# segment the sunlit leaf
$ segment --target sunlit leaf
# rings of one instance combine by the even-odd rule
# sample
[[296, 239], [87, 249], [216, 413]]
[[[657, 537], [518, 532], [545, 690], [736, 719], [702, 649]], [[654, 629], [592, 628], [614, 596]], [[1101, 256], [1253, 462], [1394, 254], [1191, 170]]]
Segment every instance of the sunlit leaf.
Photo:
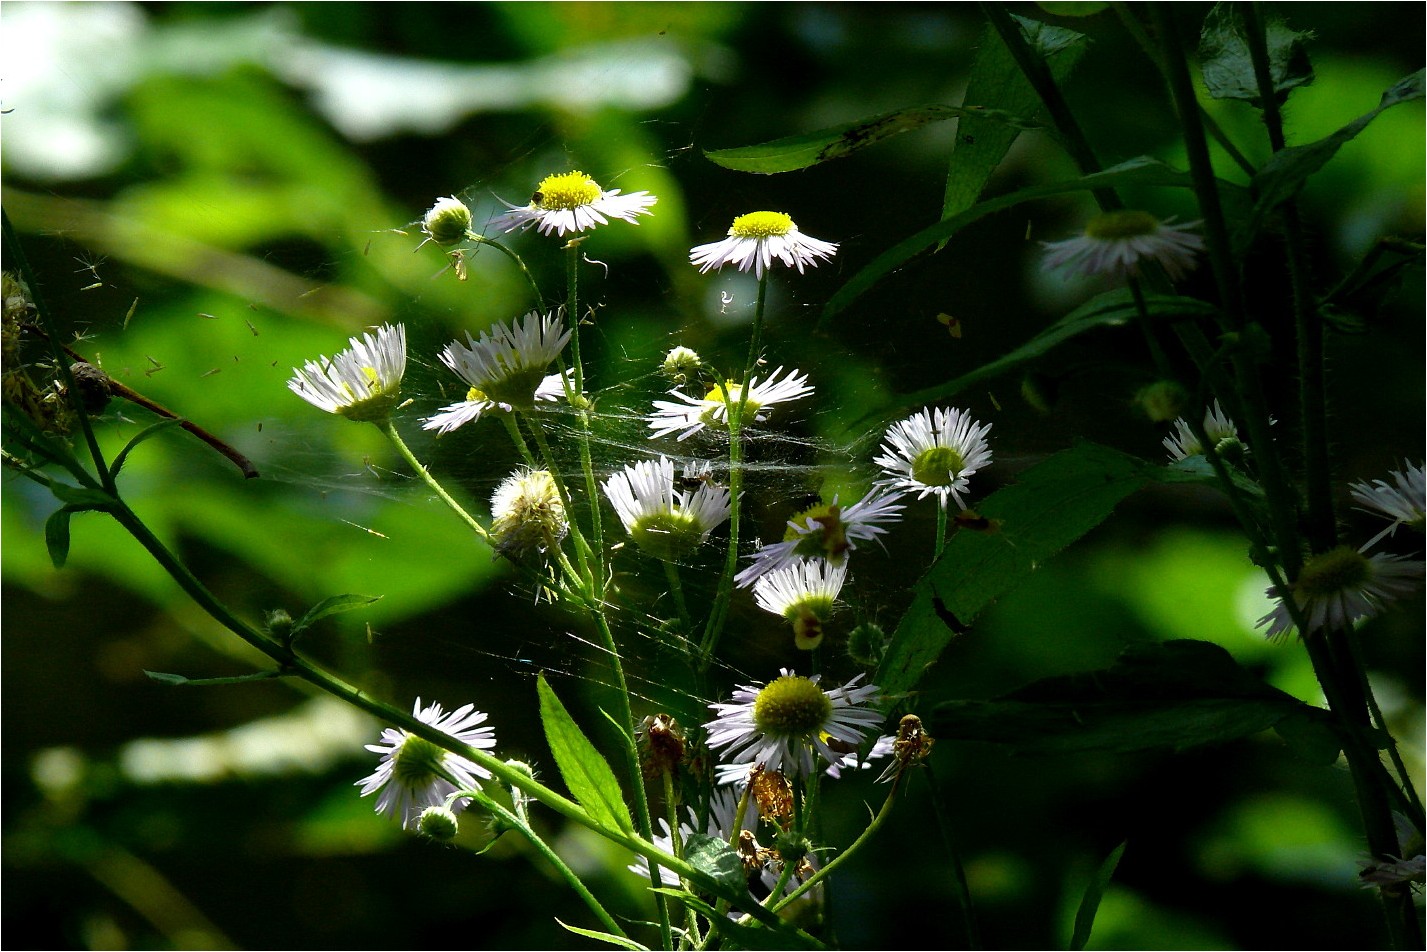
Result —
[[109, 468], [111, 478], [116, 477], [121, 471], [130, 453], [140, 444], [146, 440], [164, 431], [181, 425], [182, 420], [170, 418], [161, 420], [148, 426], [133, 437], [126, 444], [114, 458]]
[[306, 612], [291, 628], [294, 637], [317, 621], [331, 615], [347, 612], [370, 605], [380, 600], [383, 596], [370, 596], [354, 594], [341, 594], [325, 599]]
[[1131, 646], [1108, 669], [1047, 678], [991, 701], [954, 701], [937, 706], [930, 716], [931, 730], [939, 737], [1007, 744], [1019, 753], [1126, 752], [1158, 748], [1181, 749], [1229, 741], [1264, 731], [1305, 708], [1303, 702], [1262, 682], [1259, 678], [1240, 666], [1225, 649], [1208, 641], [1180, 640]]
[[570, 925], [556, 917], [555, 921], [563, 928], [575, 934], [621, 948], [633, 950], [637, 952], [648, 952], [648, 947], [641, 944], [627, 937], [599, 931], [586, 929]]
[[541, 718], [547, 740], [561, 774], [571, 793], [596, 822], [611, 829], [633, 833], [633, 824], [624, 802], [622, 791], [610, 766], [584, 734], [541, 674], [537, 680]]
[[741, 859], [726, 840], [704, 834], [695, 833], [686, 837], [684, 857], [692, 866], [706, 873], [731, 890], [744, 889], [747, 884]]

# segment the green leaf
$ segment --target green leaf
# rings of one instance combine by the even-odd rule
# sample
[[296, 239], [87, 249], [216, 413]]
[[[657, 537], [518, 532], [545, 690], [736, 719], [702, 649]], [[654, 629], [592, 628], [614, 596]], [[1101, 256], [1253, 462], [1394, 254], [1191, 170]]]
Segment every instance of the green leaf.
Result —
[[144, 673], [150, 678], [161, 683], [177, 686], [210, 686], [236, 684], [276, 679], [287, 676], [282, 671], [261, 671], [246, 675], [199, 679], [192, 679], [181, 675], [145, 670]]
[[556, 917], [555, 921], [566, 930], [576, 934], [622, 948], [633, 950], [637, 952], [649, 952], [648, 947], [626, 937], [573, 926]]
[[[973, 206], [1020, 132], [1042, 117], [1042, 103], [995, 29], [987, 25], [972, 66], [963, 102], [983, 103], [1002, 111], [1027, 118], [1018, 125], [995, 121], [989, 115], [970, 114], [960, 120], [948, 169], [942, 216], [943, 220]], [[1064, 83], [1088, 46], [1085, 37], [1078, 33], [1017, 17], [1029, 44], [1044, 57], [1055, 82]]]
[[66, 506], [54, 511], [46, 521], [44, 529], [46, 546], [52, 563], [55, 569], [62, 569], [67, 560], [70, 547], [70, 517], [73, 510]]
[[117, 501], [114, 497], [102, 490], [76, 486], [52, 480], [48, 485], [52, 493], [61, 501], [73, 507], [106, 511], [113, 507]]
[[1015, 130], [1040, 127], [1039, 123], [1018, 117], [1002, 110], [975, 106], [954, 106], [928, 104], [903, 109], [809, 133], [780, 139], [756, 145], [706, 152], [706, 157], [716, 164], [733, 170], [765, 174], [795, 171], [845, 156], [896, 135], [917, 129], [932, 123], [960, 117], [976, 117], [994, 125], [1004, 125]]
[[[1069, 313], [1025, 344], [1000, 358], [944, 383], [900, 397], [895, 409], [943, 400], [978, 382], [997, 376], [1044, 355], [1062, 343], [1095, 328], [1124, 325], [1135, 319], [1138, 312], [1132, 294], [1126, 289], [1117, 289], [1099, 295]], [[1211, 317], [1218, 312], [1214, 305], [1189, 297], [1150, 294], [1145, 296], [1146, 309], [1152, 317], [1165, 319]]]
[[1079, 952], [1084, 949], [1089, 939], [1099, 904], [1127, 845], [1122, 841], [1107, 857], [1101, 864], [1092, 880], [1088, 886], [1076, 913], [1072, 938], [1069, 947], [1074, 952]]
[[1330, 766], [1337, 762], [1342, 748], [1342, 742], [1331, 716], [1326, 712], [1315, 708], [1305, 707], [1285, 717], [1274, 725], [1274, 729], [1290, 749], [1308, 763], [1321, 766]]
[[913, 601], [897, 628], [875, 679], [889, 697], [910, 690], [956, 634], [996, 598], [1006, 593], [1048, 559], [1106, 519], [1120, 501], [1152, 480], [1164, 478], [1162, 468], [1103, 446], [1084, 442], [1054, 455], [1023, 473], [1016, 484], [996, 491], [976, 508], [981, 515], [1000, 522], [995, 532], [958, 531], [948, 543], [942, 556], [915, 585]]
[[[1235, 6], [1221, 3], [1212, 8], [1205, 21], [1201, 34], [1199, 53], [1203, 79], [1210, 96], [1216, 99], [1235, 99], [1262, 106], [1257, 81], [1241, 15]], [[1279, 21], [1269, 20], [1264, 26], [1272, 86], [1281, 103], [1291, 89], [1311, 83], [1315, 75], [1302, 41], [1312, 38], [1312, 34], [1293, 31]]]
[[1141, 156], [1113, 168], [1071, 181], [1027, 188], [980, 203], [967, 210], [922, 229], [883, 252], [848, 281], [826, 304], [820, 320], [825, 322], [848, 307], [852, 302], [888, 274], [922, 251], [952, 236], [965, 227], [991, 214], [1029, 201], [1081, 191], [1122, 187], [1167, 187], [1192, 188], [1192, 181], [1188, 173], [1175, 170], [1154, 159]]
[[1109, 2], [1082, 2], [1082, 0], [1058, 0], [1054, 2], [1050, 0], [1042, 0], [1036, 4], [1046, 12], [1055, 16], [1080, 18], [1091, 16], [1109, 8]]
[[694, 833], [687, 837], [684, 847], [684, 859], [697, 869], [708, 874], [725, 887], [736, 892], [747, 888], [747, 881], [740, 858], [726, 840], [704, 834]]
[[325, 617], [354, 610], [375, 603], [384, 596], [369, 596], [354, 594], [342, 594], [327, 598], [310, 609], [292, 625], [291, 637], [294, 637], [317, 621]]
[[1180, 749], [1225, 742], [1258, 733], [1305, 709], [1304, 703], [1268, 685], [1242, 667], [1222, 647], [1208, 642], [1180, 640], [1129, 646], [1108, 669], [1044, 679], [991, 701], [956, 701], [937, 706], [930, 715], [930, 730], [938, 737], [1006, 744], [1019, 753], [1127, 752], [1161, 748]]
[[1330, 161], [1341, 147], [1361, 133], [1380, 113], [1395, 105], [1424, 98], [1424, 71], [1420, 70], [1402, 79], [1384, 92], [1377, 107], [1326, 137], [1311, 144], [1284, 149], [1275, 154], [1254, 177], [1253, 188], [1257, 197], [1248, 226], [1249, 235], [1256, 233], [1273, 210], [1296, 194], [1306, 180]]
[[541, 717], [546, 737], [562, 776], [572, 795], [586, 810], [595, 822], [610, 829], [632, 834], [633, 825], [617, 780], [609, 765], [578, 727], [541, 673], [537, 680]]
[[671, 897], [705, 918], [722, 939], [736, 948], [758, 950], [821, 949], [826, 947], [800, 930], [785, 926], [778, 927], [766, 922], [762, 927], [740, 924], [727, 916], [719, 913], [712, 905], [685, 891], [662, 887], [651, 890]]
[[178, 419], [164, 419], [150, 425], [131, 438], [115, 457], [109, 468], [111, 479], [117, 477], [125, 463], [130, 452], [144, 441], [161, 432], [178, 426], [183, 422]]

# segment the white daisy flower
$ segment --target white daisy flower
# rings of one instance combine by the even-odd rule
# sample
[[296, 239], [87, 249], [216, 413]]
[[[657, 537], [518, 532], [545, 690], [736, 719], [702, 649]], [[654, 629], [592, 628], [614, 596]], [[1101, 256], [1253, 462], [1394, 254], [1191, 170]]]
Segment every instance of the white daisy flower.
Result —
[[966, 508], [962, 495], [969, 487], [969, 477], [991, 462], [992, 456], [986, 438], [993, 424], [979, 424], [966, 412], [955, 408], [930, 410], [925, 408], [909, 418], [895, 423], [885, 432], [882, 455], [873, 460], [891, 477], [881, 482], [907, 492], [917, 492], [920, 499], [935, 493], [944, 507], [949, 494], [961, 510]]
[[731, 499], [728, 488], [713, 484], [706, 479], [708, 467], [695, 464], [686, 469], [684, 483], [698, 484], [696, 489], [675, 487], [673, 462], [662, 456], [656, 461], [640, 461], [611, 476], [603, 485], [606, 494], [629, 534], [644, 552], [662, 560], [674, 561], [687, 556], [708, 538], [711, 531], [730, 517]]
[[353, 420], [367, 422], [385, 420], [397, 403], [406, 362], [406, 335], [404, 325], [383, 325], [374, 332], [350, 338], [348, 348], [331, 359], [323, 357], [316, 361], [308, 361], [301, 370], [294, 369], [294, 375], [287, 383], [290, 390], [319, 409], [342, 415]]
[[527, 206], [506, 205], [512, 210], [493, 219], [491, 227], [506, 232], [535, 225], [542, 234], [580, 232], [605, 224], [611, 217], [633, 223], [637, 216], [651, 214], [647, 209], [657, 203], [657, 198], [645, 191], [622, 195], [619, 189], [603, 190], [592, 178], [581, 171], [549, 175], [542, 180]]
[[[1395, 600], [1415, 592], [1422, 584], [1423, 562], [1382, 553], [1368, 556], [1348, 546], [1341, 546], [1324, 553], [1313, 556], [1303, 565], [1290, 593], [1308, 627], [1308, 635], [1323, 630], [1347, 629], [1357, 622], [1380, 614]], [[1268, 626], [1267, 636], [1271, 638], [1288, 633], [1295, 627], [1287, 605], [1272, 585], [1266, 593], [1277, 601], [1274, 609], [1258, 620], [1255, 627]]]
[[[680, 442], [708, 426], [727, 427], [728, 406], [737, 404], [742, 396], [742, 386], [727, 379], [722, 385], [716, 385], [702, 398], [692, 397], [676, 389], [668, 392], [682, 402], [654, 401], [655, 411], [646, 418], [653, 439], [678, 432]], [[808, 384], [806, 375], [792, 369], [780, 380], [783, 367], [779, 366], [763, 382], [756, 376], [750, 378], [743, 418], [744, 422], [765, 422], [773, 406], [802, 398], [811, 394], [814, 388]]]
[[[513, 408], [509, 405], [490, 400], [479, 388], [472, 387], [468, 391], [466, 400], [444, 407], [434, 416], [422, 420], [424, 430], [438, 430], [438, 435], [444, 435], [467, 423], [474, 422], [485, 414], [494, 410], [508, 412]], [[545, 376], [535, 391], [533, 398], [534, 402], [555, 402], [565, 397], [568, 389], [573, 391], [573, 369], [565, 371], [565, 375], [555, 374]]]
[[877, 739], [872, 747], [866, 755], [862, 756], [859, 751], [854, 751], [843, 756], [839, 762], [828, 767], [826, 775], [835, 779], [839, 779], [844, 769], [856, 770], [863, 769], [870, 769], [873, 761], [887, 757], [893, 754], [896, 735], [882, 735]]
[[[1236, 425], [1224, 412], [1217, 400], [1204, 416], [1204, 428], [1206, 435], [1214, 443], [1217, 454], [1240, 460], [1246, 450], [1239, 438]], [[1182, 417], [1174, 421], [1175, 433], [1161, 441], [1173, 462], [1203, 454], [1204, 450], [1188, 423]]]
[[1100, 214], [1091, 219], [1080, 236], [1056, 242], [1041, 242], [1046, 251], [1044, 263], [1046, 269], [1065, 269], [1085, 275], [1105, 275], [1118, 279], [1139, 273], [1140, 262], [1147, 259], [1158, 262], [1172, 281], [1177, 281], [1197, 265], [1196, 256], [1204, 250], [1203, 238], [1191, 232], [1200, 222], [1174, 224], [1172, 218], [1162, 222], [1147, 212], [1135, 210], [1117, 210]]
[[899, 501], [903, 495], [902, 491], [875, 485], [861, 500], [845, 508], [841, 507], [836, 496], [831, 504], [819, 504], [788, 521], [784, 541], [760, 547], [751, 557], [752, 563], [735, 577], [738, 587], [746, 587], [767, 573], [790, 566], [807, 559], [822, 558], [835, 565], [844, 564], [848, 552], [856, 550], [858, 542], [870, 541], [885, 533], [883, 525], [898, 521], [904, 505]]
[[882, 722], [882, 714], [874, 706], [881, 690], [874, 684], [857, 686], [863, 675], [856, 676], [844, 686], [825, 692], [818, 684], [819, 676], [801, 677], [784, 668], [781, 676], [762, 688], [743, 684], [734, 689], [732, 702], [709, 704], [717, 716], [705, 725], [708, 744], [730, 762], [763, 764], [766, 769], [803, 777], [809, 776], [814, 768], [814, 751], [829, 764], [838, 764], [845, 755], [830, 748], [828, 740], [839, 741], [841, 746], [858, 745]]
[[1364, 548], [1370, 547], [1384, 536], [1394, 534], [1397, 527], [1404, 524], [1421, 532], [1424, 528], [1424, 507], [1427, 503], [1427, 482], [1422, 464], [1414, 466], [1404, 460], [1405, 470], [1391, 472], [1392, 484], [1382, 480], [1352, 483], [1349, 488], [1352, 498], [1359, 504], [1357, 508], [1380, 515], [1392, 521], [1390, 525], [1366, 544]]
[[557, 358], [571, 335], [554, 313], [542, 316], [532, 311], [520, 321], [496, 325], [494, 329], [482, 332], [479, 341], [466, 334], [467, 345], [453, 340], [441, 353], [440, 360], [463, 379], [471, 388], [465, 401], [446, 407], [438, 414], [424, 421], [423, 427], [446, 433], [496, 408], [509, 412], [515, 409], [530, 409], [537, 400], [554, 400], [564, 393], [564, 382], [560, 374], [546, 376], [548, 365]]
[[440, 199], [424, 215], [421, 225], [421, 230], [426, 236], [422, 243], [432, 242], [443, 247], [458, 244], [470, 237], [472, 216], [468, 207], [454, 196]]
[[823, 559], [807, 559], [765, 574], [754, 582], [754, 598], [760, 608], [787, 619], [793, 626], [796, 646], [802, 650], [810, 650], [820, 644], [823, 636], [822, 625], [830, 616], [847, 574], [847, 562], [835, 566]]
[[802, 234], [790, 216], [782, 212], [758, 211], [735, 217], [725, 239], [693, 248], [690, 253], [691, 263], [700, 268], [702, 274], [730, 263], [736, 265], [740, 271], [754, 270], [759, 279], [777, 257], [785, 266], [797, 268], [801, 274], [808, 265], [816, 266], [818, 259], [827, 259], [835, 255], [838, 245]]
[[[385, 728], [378, 744], [366, 745], [367, 750], [383, 755], [380, 764], [372, 775], [358, 782], [363, 797], [380, 790], [375, 811], [400, 818], [404, 828], [415, 824], [426, 807], [444, 807], [448, 798], [459, 791], [480, 788], [480, 779], [490, 779], [490, 772], [469, 760], [445, 750], [425, 739], [396, 728]], [[444, 716], [439, 703], [424, 707], [418, 697], [412, 712], [421, 721], [474, 748], [488, 750], [496, 745], [493, 728], [480, 726], [488, 717], [469, 703]], [[460, 798], [448, 806], [451, 811], [458, 812], [466, 806], [468, 798]]]

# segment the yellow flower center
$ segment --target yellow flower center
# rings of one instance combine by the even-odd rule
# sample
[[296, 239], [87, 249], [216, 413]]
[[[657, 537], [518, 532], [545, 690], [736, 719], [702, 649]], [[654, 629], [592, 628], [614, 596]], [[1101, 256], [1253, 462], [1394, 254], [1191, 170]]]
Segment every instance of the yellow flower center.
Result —
[[728, 233], [731, 237], [750, 239], [765, 239], [769, 237], [786, 235], [797, 228], [790, 216], [782, 212], [760, 211], [742, 215], [734, 219]]
[[466, 401], [471, 402], [483, 402], [489, 399], [485, 392], [475, 387], [471, 387], [468, 391], [466, 397]]
[[753, 718], [756, 727], [763, 733], [786, 736], [810, 736], [820, 731], [832, 714], [832, 702], [819, 686], [807, 678], [786, 674], [770, 683], [760, 691], [754, 703]]
[[951, 447], [935, 446], [922, 452], [911, 462], [911, 476], [918, 482], [926, 486], [950, 486], [956, 481], [964, 465], [964, 459]]
[[1107, 241], [1125, 239], [1154, 234], [1159, 228], [1159, 221], [1147, 212], [1135, 210], [1118, 210], [1100, 214], [1091, 219], [1086, 226], [1085, 232], [1088, 237]]
[[349, 384], [343, 381], [341, 387], [350, 400], [350, 404], [338, 408], [337, 412], [347, 418], [359, 422], [378, 421], [388, 416], [396, 401], [399, 392], [395, 387], [390, 391], [383, 389], [379, 376], [375, 368], [363, 366], [362, 372], [366, 380], [366, 393], [359, 393]]
[[1347, 589], [1359, 587], [1370, 577], [1371, 570], [1368, 560], [1353, 548], [1346, 546], [1342, 546], [1312, 557], [1303, 566], [1295, 587], [1309, 598], [1329, 596]]
[[[716, 385], [706, 393], [704, 400], [713, 404], [699, 417], [706, 426], [726, 425], [725, 420], [718, 417], [718, 408], [736, 407], [742, 397], [743, 388], [738, 384], [730, 380], [721, 385]], [[746, 421], [753, 420], [762, 405], [750, 392], [744, 407], [742, 419]]]
[[545, 211], [570, 210], [591, 204], [603, 194], [602, 189], [592, 178], [579, 170], [566, 173], [551, 175], [542, 180], [532, 198], [531, 204]]
[[801, 533], [790, 526], [785, 533], [784, 541], [801, 540], [795, 550], [797, 554], [806, 558], [823, 557], [834, 565], [841, 564], [849, 547], [845, 527], [840, 517], [841, 507], [836, 505], [819, 504], [796, 515], [791, 521], [806, 527], [810, 521], [818, 526], [817, 530], [810, 533]]

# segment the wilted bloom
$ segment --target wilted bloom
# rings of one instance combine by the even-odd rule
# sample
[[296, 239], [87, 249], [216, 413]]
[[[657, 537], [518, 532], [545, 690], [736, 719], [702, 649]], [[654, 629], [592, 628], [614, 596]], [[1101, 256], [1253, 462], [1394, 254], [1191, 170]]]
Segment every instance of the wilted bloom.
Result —
[[[1213, 443], [1217, 453], [1234, 462], [1241, 461], [1247, 450], [1239, 438], [1236, 425], [1223, 411], [1217, 399], [1211, 408], [1205, 412], [1204, 427], [1206, 436]], [[1175, 433], [1162, 441], [1173, 463], [1196, 455], [1203, 455], [1204, 450], [1187, 421], [1180, 417], [1174, 421]]]
[[822, 558], [834, 565], [844, 564], [849, 552], [857, 549], [857, 543], [871, 540], [887, 532], [883, 525], [900, 520], [902, 492], [875, 485], [860, 501], [842, 508], [836, 496], [831, 504], [818, 504], [789, 520], [783, 541], [761, 547], [751, 557], [752, 563], [735, 576], [738, 587], [746, 587], [767, 573], [793, 565], [804, 559]]
[[969, 477], [991, 461], [992, 455], [986, 439], [992, 424], [978, 424], [967, 412], [954, 408], [929, 410], [925, 408], [910, 417], [894, 424], [886, 431], [881, 455], [874, 460], [890, 476], [883, 483], [907, 492], [919, 492], [919, 499], [935, 493], [944, 507], [949, 494], [961, 509], [966, 508], [961, 494], [969, 489]]
[[823, 636], [822, 625], [831, 615], [838, 595], [846, 579], [847, 562], [835, 566], [823, 559], [808, 559], [764, 574], [754, 583], [754, 598], [759, 607], [787, 619], [793, 625], [796, 647], [808, 651], [820, 644]]
[[1141, 262], [1147, 259], [1158, 262], [1172, 281], [1177, 281], [1196, 266], [1196, 256], [1204, 249], [1203, 238], [1191, 232], [1200, 222], [1174, 224], [1172, 218], [1162, 222], [1145, 211], [1117, 210], [1100, 214], [1091, 219], [1082, 235], [1056, 242], [1042, 242], [1046, 252], [1044, 267], [1048, 269], [1062, 268], [1085, 275], [1104, 275], [1119, 279], [1138, 274]]
[[[1393, 601], [1416, 591], [1421, 585], [1423, 566], [1421, 561], [1383, 554], [1367, 556], [1347, 545], [1308, 558], [1291, 588], [1291, 597], [1305, 620], [1308, 635], [1323, 630], [1345, 629], [1361, 620], [1379, 615]], [[1287, 605], [1274, 586], [1266, 593], [1277, 601], [1275, 608], [1257, 622], [1256, 627], [1268, 625], [1267, 636], [1271, 638], [1292, 631], [1295, 625]]]
[[692, 248], [689, 260], [704, 273], [730, 263], [736, 265], [740, 271], [754, 270], [759, 279], [775, 258], [781, 260], [785, 266], [797, 268], [801, 274], [807, 265], [817, 266], [818, 259], [828, 259], [836, 253], [837, 244], [819, 240], [801, 233], [789, 215], [780, 212], [760, 211], [739, 216], [733, 221], [726, 239]]
[[422, 231], [427, 236], [426, 241], [430, 241], [444, 247], [460, 243], [469, 237], [473, 217], [468, 207], [455, 197], [440, 198], [426, 213], [422, 221]]
[[500, 483], [491, 498], [492, 525], [489, 531], [497, 553], [512, 559], [555, 548], [568, 532], [568, 520], [565, 508], [552, 474], [548, 471], [523, 467]]
[[1398, 526], [1404, 524], [1422, 533], [1424, 526], [1424, 507], [1427, 503], [1427, 482], [1422, 464], [1414, 466], [1404, 461], [1405, 470], [1390, 472], [1391, 484], [1383, 480], [1369, 482], [1355, 482], [1350, 485], [1350, 494], [1360, 509], [1375, 513], [1391, 520], [1391, 524], [1365, 546], [1370, 546], [1384, 535], [1393, 534]]
[[651, 214], [648, 210], [658, 199], [644, 190], [623, 196], [620, 189], [603, 190], [591, 177], [580, 171], [549, 175], [541, 181], [527, 206], [506, 205], [512, 210], [495, 218], [491, 227], [507, 232], [534, 224], [542, 234], [580, 232], [605, 224], [611, 217], [633, 223], [637, 216]]
[[397, 403], [406, 361], [406, 337], [404, 325], [383, 325], [374, 332], [349, 339], [349, 347], [333, 358], [307, 362], [288, 382], [289, 389], [316, 407], [358, 421], [370, 422], [385, 420]]
[[479, 341], [466, 334], [467, 345], [454, 340], [441, 352], [440, 359], [470, 386], [466, 401], [449, 406], [425, 421], [424, 428], [447, 432], [496, 407], [506, 411], [531, 408], [537, 400], [553, 400], [564, 393], [564, 382], [559, 374], [546, 376], [546, 369], [559, 355], [571, 335], [554, 313], [544, 316], [532, 311], [520, 321], [496, 325], [494, 329], [482, 332]]
[[611, 476], [603, 485], [606, 494], [629, 534], [643, 551], [659, 559], [675, 561], [692, 553], [731, 513], [730, 490], [698, 477], [707, 475], [707, 468], [696, 465], [686, 470], [688, 481], [697, 485], [696, 489], [676, 488], [672, 461], [662, 456], [656, 461], [640, 461]]
[[827, 692], [818, 684], [819, 676], [801, 677], [783, 668], [781, 677], [762, 687], [741, 684], [734, 690], [732, 702], [709, 704], [717, 716], [705, 725], [708, 746], [733, 763], [761, 764], [767, 769], [789, 775], [808, 776], [814, 768], [814, 751], [829, 764], [839, 764], [845, 754], [828, 746], [831, 739], [844, 745], [859, 745], [883, 719], [874, 705], [881, 690], [874, 684], [858, 686], [859, 674], [844, 686]]
[[[382, 733], [379, 744], [366, 745], [367, 750], [384, 756], [374, 774], [359, 782], [362, 797], [380, 791], [376, 811], [400, 818], [404, 828], [415, 823], [427, 807], [447, 807], [447, 798], [461, 790], [480, 789], [479, 779], [489, 779], [490, 772], [469, 760], [445, 750], [428, 740], [396, 728], [386, 728]], [[479, 727], [488, 717], [469, 703], [444, 716], [439, 703], [423, 707], [418, 697], [412, 712], [421, 721], [471, 747], [486, 750], [494, 747], [496, 743], [492, 727]], [[467, 799], [458, 798], [447, 808], [457, 813], [466, 806]]]
[[[708, 426], [727, 427], [728, 405], [737, 405], [742, 397], [742, 386], [728, 379], [721, 385], [716, 385], [702, 398], [690, 397], [677, 389], [668, 392], [682, 402], [654, 401], [655, 411], [646, 418], [654, 439], [677, 432], [681, 441]], [[805, 397], [814, 391], [807, 381], [807, 376], [791, 369], [781, 381], [779, 377], [783, 370], [780, 365], [762, 382], [757, 376], [750, 378], [742, 418], [743, 422], [765, 422], [773, 406]]]

